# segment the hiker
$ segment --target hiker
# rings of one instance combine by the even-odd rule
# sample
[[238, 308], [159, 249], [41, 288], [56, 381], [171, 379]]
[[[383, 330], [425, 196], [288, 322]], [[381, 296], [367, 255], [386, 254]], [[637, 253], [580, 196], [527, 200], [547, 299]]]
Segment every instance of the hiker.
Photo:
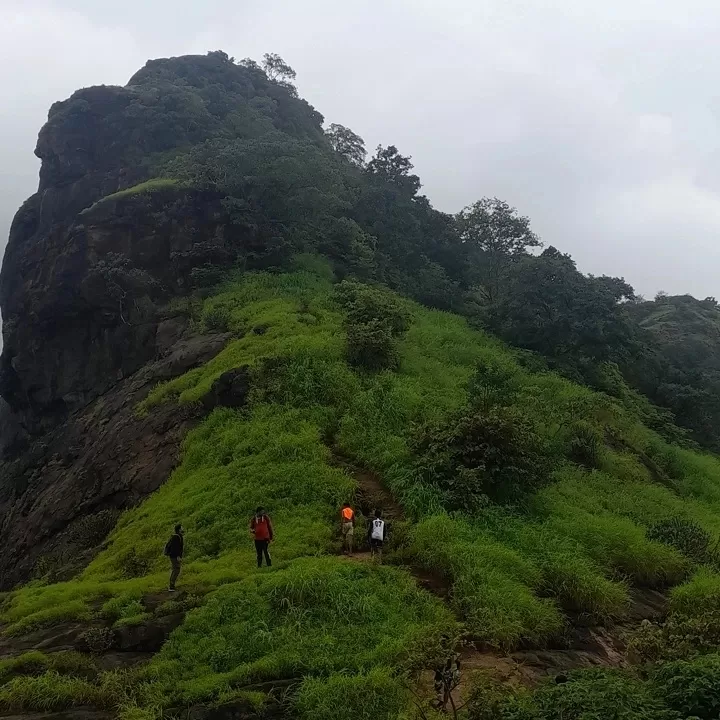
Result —
[[368, 526], [368, 539], [371, 551], [371, 558], [375, 558], [376, 554], [380, 565], [382, 562], [382, 550], [385, 539], [386, 531], [386, 526], [385, 522], [382, 518], [382, 510], [375, 510], [375, 516]]
[[[434, 679], [434, 689], [436, 696], [436, 709], [446, 712], [448, 702], [452, 702], [451, 693], [459, 684], [460, 680], [460, 665], [459, 654], [453, 650], [451, 650], [445, 661], [435, 668]], [[449, 641], [449, 637], [444, 634], [441, 638], [442, 646], [446, 646]]]
[[353, 552], [353, 544], [355, 521], [355, 514], [349, 503], [344, 503], [344, 504], [341, 510], [341, 527], [343, 538], [343, 544], [344, 552], [351, 556]]
[[254, 539], [257, 558], [257, 564], [258, 568], [262, 567], [263, 554], [268, 568], [272, 565], [268, 547], [269, 543], [273, 540], [273, 530], [270, 518], [265, 512], [263, 507], [259, 505], [250, 523], [250, 532]]
[[164, 553], [170, 560], [172, 568], [168, 588], [169, 592], [175, 592], [176, 586], [176, 582], [181, 570], [181, 562], [184, 550], [184, 531], [181, 524], [177, 524], [174, 529], [174, 533], [165, 545]]

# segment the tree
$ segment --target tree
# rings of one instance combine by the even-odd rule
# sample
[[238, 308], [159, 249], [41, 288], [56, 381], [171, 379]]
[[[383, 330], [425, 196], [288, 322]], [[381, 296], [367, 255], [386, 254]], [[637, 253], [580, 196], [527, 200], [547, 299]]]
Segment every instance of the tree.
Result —
[[363, 139], [347, 127], [334, 123], [330, 125], [326, 135], [333, 149], [354, 165], [363, 166], [365, 162], [366, 151]]
[[269, 79], [285, 88], [295, 96], [297, 95], [297, 90], [293, 82], [296, 77], [296, 71], [288, 64], [276, 53], [266, 53], [263, 57], [262, 67]]
[[385, 182], [393, 185], [412, 196], [418, 191], [421, 185], [419, 176], [409, 174], [413, 167], [410, 156], [402, 156], [393, 144], [385, 148], [379, 145], [374, 156], [368, 164], [367, 169], [369, 174]]
[[239, 61], [238, 65], [239, 65], [253, 71], [262, 71], [261, 66], [254, 60], [248, 57], [246, 57]]
[[208, 51], [208, 56], [217, 58], [226, 63], [231, 64], [235, 64], [235, 58], [230, 56], [225, 52], [221, 50], [217, 50], [215, 51]]
[[517, 210], [504, 201], [494, 198], [484, 198], [462, 210], [456, 217], [456, 223], [461, 242], [466, 245], [470, 265], [469, 272], [472, 284], [479, 285], [484, 300], [491, 303], [498, 298], [503, 272], [512, 261], [527, 254], [528, 249], [543, 246], [538, 237], [530, 228], [530, 221], [528, 217], [518, 215]]
[[537, 257], [526, 255], [514, 264], [506, 279], [507, 285], [495, 308], [496, 328], [509, 342], [576, 366], [578, 361], [587, 360], [597, 362], [626, 360], [634, 346], [634, 331], [623, 301], [633, 296], [633, 290], [624, 280], [617, 278], [586, 276], [579, 272], [570, 256], [550, 247]]

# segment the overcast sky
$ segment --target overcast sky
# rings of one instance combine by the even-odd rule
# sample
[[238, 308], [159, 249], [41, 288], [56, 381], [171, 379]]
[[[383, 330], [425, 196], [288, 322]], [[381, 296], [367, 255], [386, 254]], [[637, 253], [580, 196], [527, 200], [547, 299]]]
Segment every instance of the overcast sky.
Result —
[[543, 241], [573, 255], [584, 272], [624, 276], [639, 292], [651, 297], [657, 291], [720, 296], [720, 97], [717, 90], [720, 73], [720, 3], [716, 0], [438, 0], [202, 0], [127, 0], [111, 3], [82, 0], [2, 0], [0, 80], [4, 96], [0, 105], [0, 250], [4, 245], [11, 218], [20, 203], [36, 189], [38, 162], [33, 154], [37, 133], [53, 101], [66, 98], [75, 88], [96, 84], [123, 84], [149, 58], [222, 49], [238, 58], [276, 51], [297, 70], [299, 92], [330, 121], [347, 125], [365, 138], [367, 147], [392, 143], [412, 158], [430, 201], [441, 210], [454, 212], [482, 196], [501, 196], [531, 218]]

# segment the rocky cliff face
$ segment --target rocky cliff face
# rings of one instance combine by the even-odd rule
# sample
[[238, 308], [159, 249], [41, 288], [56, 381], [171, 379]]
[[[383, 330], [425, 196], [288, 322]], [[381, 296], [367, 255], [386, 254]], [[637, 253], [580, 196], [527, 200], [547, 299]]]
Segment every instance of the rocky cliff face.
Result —
[[[148, 427], [134, 416], [132, 407], [153, 382], [173, 368], [180, 372], [219, 349], [216, 342], [200, 342], [167, 308], [169, 300], [190, 290], [194, 269], [209, 264], [225, 266], [255, 251], [264, 242], [253, 228], [231, 223], [220, 196], [168, 182], [143, 185], [172, 154], [216, 137], [274, 129], [305, 137], [321, 136], [321, 117], [308, 105], [268, 79], [257, 66], [237, 66], [221, 53], [151, 61], [124, 87], [95, 87], [77, 91], [70, 99], [53, 105], [34, 151], [42, 161], [38, 191], [24, 203], [14, 218], [0, 276], [0, 303], [3, 319], [3, 351], [0, 357], [0, 527], [6, 550], [0, 564], [0, 587], [27, 577], [38, 548], [48, 548], [79, 516], [107, 508], [120, 509], [155, 488], [166, 477], [187, 418], [167, 418], [167, 428]], [[193, 348], [181, 363], [167, 363], [181, 338]], [[152, 447], [154, 462], [136, 463], [138, 446]]]

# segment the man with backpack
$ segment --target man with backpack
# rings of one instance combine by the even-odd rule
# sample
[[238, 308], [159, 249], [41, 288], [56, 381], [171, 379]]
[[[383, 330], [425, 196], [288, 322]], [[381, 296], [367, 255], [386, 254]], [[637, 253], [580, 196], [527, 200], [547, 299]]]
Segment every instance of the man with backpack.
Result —
[[344, 503], [344, 504], [341, 510], [341, 528], [343, 539], [344, 550], [348, 555], [352, 555], [353, 551], [353, 542], [355, 522], [355, 514], [349, 503]]
[[382, 514], [381, 510], [377, 509], [372, 520], [368, 526], [368, 540], [371, 551], [371, 559], [377, 556], [379, 564], [382, 564], [382, 550], [385, 539], [386, 524], [382, 518]]
[[261, 506], [256, 509], [255, 514], [251, 520], [250, 525], [250, 532], [254, 539], [257, 558], [257, 564], [258, 568], [262, 567], [262, 560], [264, 555], [267, 567], [271, 567], [271, 559], [269, 554], [268, 545], [273, 539], [273, 528], [269, 517], [265, 512], [264, 508]]
[[176, 582], [181, 570], [181, 562], [184, 550], [184, 531], [181, 524], [177, 524], [174, 529], [174, 533], [165, 545], [164, 554], [170, 559], [171, 565], [171, 573], [169, 583], [169, 592], [175, 592], [176, 586]]

